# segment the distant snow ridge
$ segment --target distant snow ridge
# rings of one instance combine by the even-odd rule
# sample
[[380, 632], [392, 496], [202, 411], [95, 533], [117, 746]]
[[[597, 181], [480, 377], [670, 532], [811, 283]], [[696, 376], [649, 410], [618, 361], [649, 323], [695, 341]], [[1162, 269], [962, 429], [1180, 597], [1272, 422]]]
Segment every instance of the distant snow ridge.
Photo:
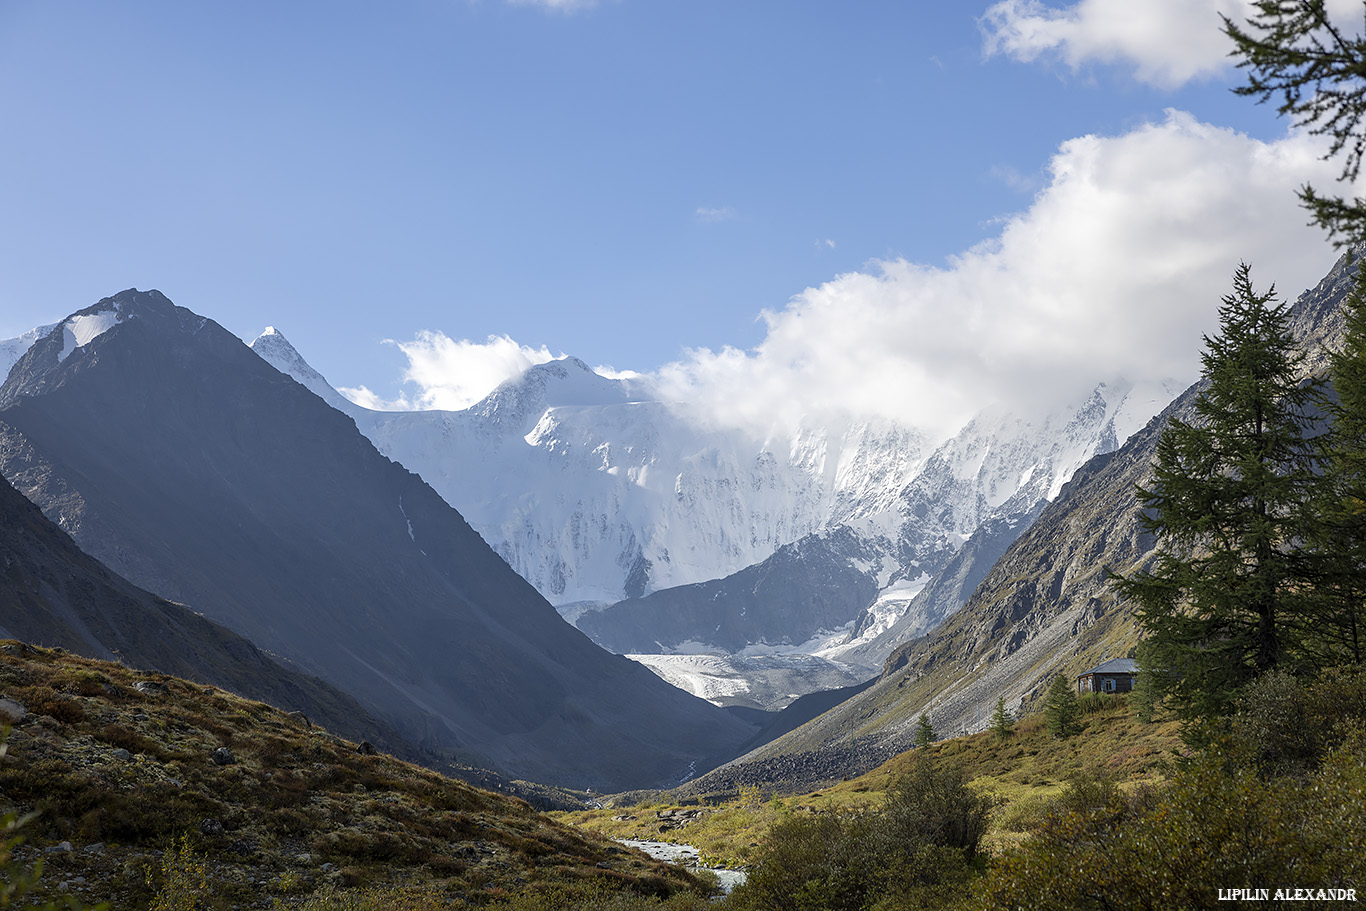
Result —
[[37, 327], [15, 338], [0, 340], [0, 382], [3, 382], [3, 376], [7, 376], [9, 371], [29, 349], [40, 339], [46, 336], [60, 324], [55, 323]]
[[[572, 356], [532, 367], [463, 412], [374, 412], [345, 400], [273, 329], [252, 344], [263, 357], [349, 415], [384, 454], [417, 472], [457, 509], [518, 572], [568, 615], [664, 589], [721, 578], [768, 559], [782, 546], [842, 527], [854, 532], [849, 562], [875, 580], [880, 594], [850, 626], [844, 646], [824, 644], [821, 653], [835, 656], [921, 621], [906, 618], [920, 588], [987, 522], [1009, 531], [1054, 496], [1087, 458], [1114, 449], [1170, 400], [1174, 390], [1099, 384], [1085, 399], [1033, 420], [993, 409], [979, 415], [948, 440], [933, 441], [914, 428], [883, 421], [804, 429], [763, 439], [739, 431], [710, 429], [659, 397], [646, 379], [606, 379]], [[923, 617], [922, 627], [943, 620], [939, 615]]]

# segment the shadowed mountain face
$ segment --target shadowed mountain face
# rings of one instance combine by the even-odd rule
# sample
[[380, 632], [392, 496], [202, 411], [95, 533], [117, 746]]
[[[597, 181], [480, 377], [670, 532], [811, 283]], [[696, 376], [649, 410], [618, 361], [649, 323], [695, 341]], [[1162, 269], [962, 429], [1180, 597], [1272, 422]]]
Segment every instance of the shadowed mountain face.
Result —
[[866, 548], [850, 530], [843, 527], [825, 535], [811, 535], [779, 549], [771, 558], [722, 579], [653, 592], [641, 598], [625, 600], [603, 610], [584, 614], [576, 625], [604, 647], [621, 654], [667, 652], [698, 643], [736, 653], [752, 643], [795, 646], [820, 633], [839, 629], [871, 602], [877, 594], [877, 582], [855, 564]]
[[311, 720], [339, 734], [402, 755], [412, 751], [393, 730], [368, 714], [354, 699], [322, 681], [285, 669], [239, 635], [183, 607], [150, 594], [118, 577], [83, 551], [5, 480], [0, 477], [0, 635], [41, 645], [61, 647], [78, 654], [121, 662], [138, 669], [159, 671], [214, 685], [290, 710], [303, 711]]
[[719, 759], [752, 733], [744, 724], [661, 681], [641, 666], [603, 652], [565, 622], [421, 479], [380, 455], [348, 418], [272, 367], [214, 322], [175, 306], [158, 292], [127, 291], [74, 315], [30, 348], [0, 388], [0, 471], [88, 552], [138, 585], [185, 604], [346, 690], [417, 743], [469, 760], [486, 761], [523, 778], [608, 790], [658, 784]]

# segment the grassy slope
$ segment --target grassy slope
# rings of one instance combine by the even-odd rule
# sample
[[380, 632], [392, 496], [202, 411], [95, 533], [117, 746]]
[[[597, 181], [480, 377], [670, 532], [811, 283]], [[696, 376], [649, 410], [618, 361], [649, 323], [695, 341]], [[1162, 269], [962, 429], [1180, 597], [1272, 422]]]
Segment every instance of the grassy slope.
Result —
[[[1079, 734], [1058, 740], [1045, 733], [1042, 715], [1031, 715], [1017, 724], [1013, 733], [1003, 739], [991, 731], [940, 741], [931, 748], [939, 759], [960, 766], [972, 787], [996, 797], [999, 802], [988, 843], [998, 845], [1015, 840], [1047, 800], [1057, 795], [1070, 775], [1091, 772], [1115, 778], [1122, 786], [1160, 780], [1167, 756], [1180, 746], [1177, 723], [1169, 720], [1146, 724], [1135, 721], [1126, 697], [1104, 697], [1103, 708], [1083, 715]], [[868, 773], [808, 794], [773, 797], [757, 789], [743, 788], [717, 806], [702, 807], [702, 817], [679, 828], [662, 831], [657, 813], [681, 807], [676, 803], [660, 802], [551, 815], [580, 828], [621, 838], [644, 838], [693, 844], [712, 862], [733, 866], [748, 863], [771, 824], [793, 813], [820, 812], [880, 804], [888, 784], [908, 765], [910, 754], [905, 752]]]
[[[8, 755], [0, 763], [0, 808], [40, 812], [25, 828], [24, 859], [44, 858], [43, 888], [50, 894], [62, 886], [86, 901], [111, 900], [117, 909], [145, 907], [152, 894], [145, 873], [181, 835], [206, 862], [215, 908], [256, 904], [279, 896], [304, 894], [324, 885], [431, 883], [457, 907], [485, 903], [509, 892], [579, 886], [665, 894], [694, 884], [686, 874], [595, 836], [552, 821], [520, 800], [482, 790], [382, 754], [372, 754], [267, 705], [208, 686], [9, 641], [0, 643], [0, 697], [20, 703], [28, 712], [8, 734]], [[212, 757], [219, 747], [229, 748], [236, 761], [220, 766]]]

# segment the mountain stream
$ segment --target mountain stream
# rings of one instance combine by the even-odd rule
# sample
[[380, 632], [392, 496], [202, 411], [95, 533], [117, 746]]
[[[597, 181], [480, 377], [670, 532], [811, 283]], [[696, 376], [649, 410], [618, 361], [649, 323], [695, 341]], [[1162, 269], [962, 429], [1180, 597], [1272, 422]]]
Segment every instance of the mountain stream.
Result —
[[700, 867], [700, 851], [691, 845], [644, 840], [628, 839], [617, 839], [620, 843], [642, 851], [651, 857], [694, 870], [704, 870], [713, 874], [718, 878], [721, 887], [727, 894], [737, 885], [745, 881], [746, 875], [743, 871], [727, 869]]

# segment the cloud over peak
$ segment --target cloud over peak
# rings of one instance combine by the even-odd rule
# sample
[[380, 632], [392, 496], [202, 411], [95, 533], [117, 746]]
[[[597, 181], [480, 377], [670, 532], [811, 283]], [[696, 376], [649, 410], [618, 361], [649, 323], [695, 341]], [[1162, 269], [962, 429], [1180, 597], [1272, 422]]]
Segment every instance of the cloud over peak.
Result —
[[384, 411], [419, 410], [462, 410], [482, 399], [503, 381], [520, 375], [532, 366], [557, 358], [544, 346], [538, 349], [519, 344], [507, 336], [490, 336], [484, 343], [452, 339], [441, 332], [423, 330], [408, 342], [388, 341], [400, 349], [409, 360], [402, 381], [415, 387], [415, 392], [401, 391], [396, 398], [386, 399], [365, 387], [339, 389], [347, 398], [363, 407]]
[[1171, 110], [1165, 119], [1114, 137], [1088, 135], [1064, 142], [1049, 164], [1047, 181], [1028, 209], [1005, 218], [999, 235], [937, 267], [901, 259], [877, 262], [796, 295], [782, 310], [765, 313], [767, 336], [754, 350], [699, 351], [659, 372], [667, 396], [692, 402], [729, 423], [762, 425], [775, 419], [885, 417], [944, 432], [993, 402], [1032, 411], [1084, 395], [1100, 381], [1194, 381], [1202, 335], [1217, 328], [1217, 304], [1240, 260], [1251, 262], [1259, 288], [1275, 283], [1292, 297], [1326, 271], [1334, 255], [1319, 233], [1307, 227], [1293, 190], [1306, 181], [1332, 182], [1332, 169], [1319, 159], [1323, 144], [1301, 133], [1268, 144]]
[[[767, 433], [804, 422], [839, 424], [851, 420], [889, 419], [944, 434], [992, 404], [1030, 413], [1080, 400], [1100, 382], [1192, 382], [1198, 374], [1202, 335], [1217, 330], [1217, 306], [1239, 262], [1250, 262], [1258, 289], [1275, 283], [1288, 299], [1323, 276], [1335, 255], [1320, 233], [1306, 226], [1294, 192], [1302, 183], [1331, 184], [1337, 171], [1321, 158], [1323, 142], [1300, 131], [1265, 143], [1172, 109], [1163, 119], [1115, 136], [1085, 135], [1060, 145], [1027, 209], [1001, 218], [998, 235], [936, 266], [904, 259], [880, 260], [798, 293], [780, 309], [764, 311], [765, 337], [754, 349], [696, 350], [647, 374], [661, 398], [682, 404], [711, 421]], [[386, 404], [367, 390], [345, 391], [363, 405], [366, 397], [387, 407], [462, 409], [531, 365], [553, 359], [548, 348], [530, 349], [503, 335], [478, 344], [426, 331], [400, 347], [411, 361], [404, 379], [418, 390]]]

